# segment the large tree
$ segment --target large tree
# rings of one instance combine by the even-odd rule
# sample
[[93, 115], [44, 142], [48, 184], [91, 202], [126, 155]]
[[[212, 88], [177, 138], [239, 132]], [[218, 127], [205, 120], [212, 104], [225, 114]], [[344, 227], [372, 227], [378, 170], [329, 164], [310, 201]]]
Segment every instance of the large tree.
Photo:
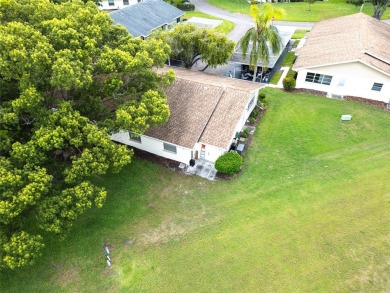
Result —
[[229, 40], [225, 34], [219, 33], [212, 29], [208, 28], [198, 28], [193, 24], [185, 24], [177, 25], [172, 31], [159, 31], [152, 34], [152, 39], [163, 40], [169, 43], [172, 51], [171, 54], [171, 58], [182, 61], [185, 67], [189, 69], [199, 60], [207, 64], [203, 70], [209, 67], [213, 68], [219, 65], [225, 64], [231, 57], [233, 53], [235, 45], [233, 41]]
[[110, 171], [117, 172], [131, 160], [132, 152], [125, 147], [114, 144], [108, 134], [118, 129], [126, 129], [138, 133], [145, 131], [149, 126], [162, 123], [168, 119], [169, 112], [163, 88], [173, 83], [174, 73], [158, 74], [154, 68], [163, 65], [170, 52], [169, 46], [161, 40], [142, 41], [131, 37], [123, 27], [114, 26], [108, 14], [99, 11], [94, 2], [74, 0], [57, 4], [44, 0], [0, 0], [0, 252], [0, 267], [17, 268], [32, 262], [39, 255], [44, 243], [42, 230], [64, 236], [80, 214], [93, 205], [101, 207], [106, 197], [106, 191], [97, 185], [95, 177]]
[[240, 40], [237, 44], [242, 53], [242, 59], [245, 61], [248, 50], [250, 50], [249, 59], [249, 66], [254, 69], [253, 81], [255, 81], [257, 76], [257, 70], [258, 62], [261, 61], [263, 67], [266, 67], [269, 62], [270, 54], [270, 48], [273, 54], [279, 53], [282, 48], [282, 43], [281, 38], [277, 29], [273, 24], [274, 19], [278, 19], [282, 16], [283, 12], [282, 10], [274, 8], [270, 3], [264, 3], [259, 7], [255, 4], [250, 5], [250, 13], [254, 21], [254, 27], [250, 28]]

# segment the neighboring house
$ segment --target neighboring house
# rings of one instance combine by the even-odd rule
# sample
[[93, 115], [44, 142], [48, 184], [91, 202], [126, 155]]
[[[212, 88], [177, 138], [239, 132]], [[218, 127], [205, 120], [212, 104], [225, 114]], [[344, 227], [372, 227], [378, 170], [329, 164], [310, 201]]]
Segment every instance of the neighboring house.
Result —
[[142, 2], [111, 12], [110, 15], [115, 24], [120, 24], [124, 26], [134, 38], [139, 37], [145, 38], [149, 36], [151, 32], [157, 29], [168, 29], [181, 22], [181, 18], [184, 14], [184, 12], [169, 4], [161, 0], [143, 0]]
[[327, 93], [329, 97], [343, 97], [347, 96], [358, 97], [378, 101], [389, 104], [390, 96], [390, 25], [362, 13], [327, 20], [315, 24], [304, 45], [297, 53], [298, 57], [293, 67], [298, 73], [296, 87], [322, 91]]
[[191, 159], [203, 159], [214, 163], [217, 158], [229, 150], [238, 132], [242, 130], [249, 116], [257, 103], [258, 90], [265, 85], [242, 80], [217, 76], [201, 72], [192, 71], [180, 68], [174, 68], [176, 79], [172, 86], [166, 89], [167, 99], [171, 114], [167, 123], [162, 126], [152, 127], [140, 136], [127, 131], [122, 131], [111, 136], [112, 140], [170, 159], [187, 164], [189, 164]]
[[139, 2], [141, 2], [141, 0], [101, 0], [99, 6], [100, 9], [107, 10], [113, 10], [120, 9], [126, 7], [130, 5], [133, 5]]

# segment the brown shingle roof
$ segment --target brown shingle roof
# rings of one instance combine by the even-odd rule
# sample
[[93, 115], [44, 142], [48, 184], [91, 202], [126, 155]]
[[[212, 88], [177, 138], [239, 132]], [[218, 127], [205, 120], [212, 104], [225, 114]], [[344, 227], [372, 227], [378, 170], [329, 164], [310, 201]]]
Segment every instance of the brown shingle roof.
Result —
[[[171, 114], [170, 118], [164, 126], [152, 127], [145, 133], [145, 135], [192, 149], [201, 137], [202, 142], [225, 148], [228, 144], [240, 117], [247, 105], [250, 94], [263, 86], [260, 84], [236, 79], [217, 76], [201, 72], [197, 72], [180, 68], [170, 68], [175, 71], [176, 79], [172, 86], [166, 89], [167, 98]], [[166, 67], [161, 71], [166, 71], [170, 67]]]
[[384, 72], [390, 75], [390, 25], [380, 21], [363, 13], [358, 13], [352, 15], [340, 17], [320, 22], [314, 25], [303, 48], [300, 49], [298, 57], [294, 65], [294, 69], [304, 68], [351, 62], [357, 60]]
[[200, 139], [200, 142], [224, 148], [227, 148], [231, 141], [230, 141], [236, 126], [247, 106], [249, 101], [250, 92], [237, 89], [229, 89], [224, 92], [215, 110]]

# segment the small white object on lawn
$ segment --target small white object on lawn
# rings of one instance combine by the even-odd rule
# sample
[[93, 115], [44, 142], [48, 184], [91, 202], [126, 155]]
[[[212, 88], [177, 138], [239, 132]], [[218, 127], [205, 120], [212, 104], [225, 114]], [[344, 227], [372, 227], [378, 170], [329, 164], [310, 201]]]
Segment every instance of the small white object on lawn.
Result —
[[342, 115], [341, 117], [341, 121], [350, 121], [352, 119], [352, 115], [348, 115], [350, 114], [346, 115]]

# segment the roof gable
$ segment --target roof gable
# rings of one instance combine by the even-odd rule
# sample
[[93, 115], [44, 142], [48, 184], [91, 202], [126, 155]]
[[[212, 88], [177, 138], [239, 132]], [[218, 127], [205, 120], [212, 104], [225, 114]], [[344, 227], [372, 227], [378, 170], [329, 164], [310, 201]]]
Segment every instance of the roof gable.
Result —
[[314, 25], [303, 48], [299, 49], [299, 54], [294, 66], [295, 69], [321, 66], [332, 64], [345, 63], [353, 61], [359, 61], [385, 73], [390, 75], [390, 25], [361, 13], [351, 15], [332, 19], [320, 22]]
[[[205, 143], [224, 148], [230, 143], [231, 136], [243, 112], [246, 108], [250, 97], [254, 91], [262, 87], [263, 85], [246, 81], [230, 78], [217, 76], [201, 72], [197, 72], [180, 68], [171, 68], [175, 70], [176, 79], [172, 86], [166, 89], [167, 98], [171, 114], [170, 118], [165, 125], [153, 127], [146, 131], [145, 135], [188, 148], [193, 148], [198, 141]], [[164, 71], [168, 69], [167, 66]]]
[[146, 37], [150, 35], [151, 31], [164, 25], [172, 23], [176, 19], [184, 15], [184, 12], [169, 4], [161, 0], [144, 0], [144, 1], [109, 13], [115, 24], [120, 24], [126, 27], [129, 32], [133, 37], [137, 37], [141, 36]]

